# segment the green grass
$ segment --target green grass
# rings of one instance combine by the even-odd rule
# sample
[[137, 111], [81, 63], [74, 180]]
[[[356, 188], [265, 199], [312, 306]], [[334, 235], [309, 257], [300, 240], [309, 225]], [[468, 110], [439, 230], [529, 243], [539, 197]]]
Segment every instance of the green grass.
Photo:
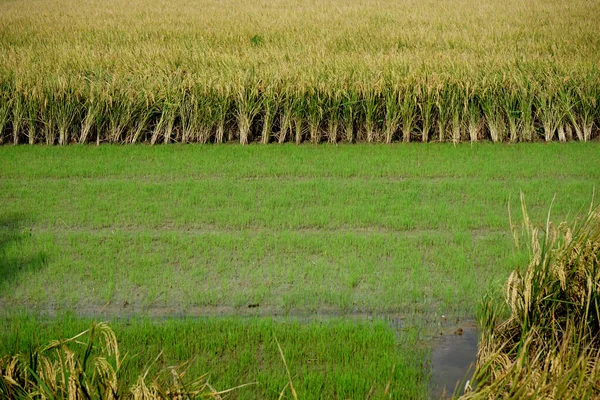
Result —
[[[191, 360], [186, 375], [189, 380], [209, 372], [209, 383], [219, 391], [248, 383], [257, 383], [234, 391], [230, 397], [244, 399], [265, 398], [277, 398], [288, 382], [285, 367], [277, 347], [276, 340], [280, 343], [296, 390], [301, 399], [338, 398], [363, 398], [369, 393], [375, 398], [383, 397], [389, 382], [388, 394], [395, 398], [421, 398], [427, 391], [427, 376], [424, 372], [426, 351], [414, 329], [404, 329], [400, 338], [382, 321], [366, 322], [353, 322], [338, 319], [307, 324], [290, 320], [223, 318], [206, 318], [157, 321], [137, 319], [110, 323], [119, 341], [121, 356], [127, 353], [120, 377], [123, 389], [131, 386], [148, 367], [152, 373], [170, 366], [180, 364], [182, 360]], [[24, 352], [57, 338], [69, 338], [89, 327], [88, 321], [70, 316], [63, 316], [58, 319], [47, 321], [29, 317], [14, 318], [4, 321], [0, 328], [0, 354], [18, 351]]]
[[[534, 214], [541, 217], [555, 194], [554, 212], [562, 217], [589, 204], [600, 174], [593, 166], [598, 159], [596, 146], [523, 146], [512, 147], [428, 146], [383, 148], [367, 147], [247, 148], [182, 147], [150, 149], [146, 147], [49, 149], [2, 148], [1, 193], [4, 219], [16, 218], [19, 226], [15, 239], [6, 242], [3, 250], [12, 267], [2, 268], [11, 277], [2, 281], [0, 301], [6, 310], [25, 305], [44, 311], [71, 309], [96, 311], [105, 307], [119, 313], [125, 301], [133, 310], [167, 308], [181, 313], [188, 309], [223, 306], [234, 310], [257, 302], [266, 309], [291, 312], [315, 311], [408, 313], [433, 308], [443, 313], [471, 314], [489, 279], [500, 279], [520, 257], [512, 251], [507, 206], [510, 200], [517, 207], [519, 190], [525, 193]], [[19, 272], [13, 271], [23, 258], [31, 262]]]
[[[23, 344], [35, 331], [40, 341], [60, 335], [66, 337], [85, 329], [88, 318], [117, 319], [115, 328], [124, 348], [139, 356], [136, 367], [145, 364], [164, 347], [167, 360], [183, 360], [197, 354], [198, 371], [211, 372], [219, 389], [261, 379], [260, 389], [246, 389], [249, 397], [273, 397], [286, 383], [272, 338], [273, 331], [280, 340], [304, 398], [315, 396], [321, 383], [341, 397], [365, 397], [374, 382], [380, 394], [395, 363], [394, 394], [408, 389], [414, 399], [426, 396], [425, 339], [439, 328], [442, 314], [449, 322], [473, 317], [477, 302], [488, 289], [498, 290], [512, 269], [527, 263], [527, 253], [513, 249], [507, 206], [519, 210], [519, 192], [524, 191], [532, 220], [543, 221], [554, 195], [553, 219], [567, 220], [589, 205], [600, 178], [598, 144], [565, 144], [495, 145], [293, 146], [144, 146], [0, 147], [0, 260], [0, 306], [3, 316], [3, 351], [14, 347], [16, 323], [21, 319]], [[217, 358], [207, 357], [204, 347], [224, 349]], [[310, 361], [313, 350], [324, 359], [314, 370]], [[47, 318], [67, 312], [84, 319], [57, 319]], [[267, 356], [249, 343], [257, 342], [269, 349]], [[374, 353], [357, 352], [352, 346], [372, 347]], [[170, 320], [175, 316], [201, 319]], [[146, 336], [150, 339], [140, 344], [137, 338]], [[340, 345], [337, 334], [347, 337]]]

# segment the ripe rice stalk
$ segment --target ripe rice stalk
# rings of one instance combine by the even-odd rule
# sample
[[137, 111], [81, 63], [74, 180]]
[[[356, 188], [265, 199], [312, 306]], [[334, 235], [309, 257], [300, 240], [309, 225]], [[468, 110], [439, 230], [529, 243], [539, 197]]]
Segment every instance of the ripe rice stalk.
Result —
[[446, 138], [446, 128], [448, 124], [449, 120], [449, 116], [451, 111], [451, 106], [448, 100], [447, 95], [448, 90], [444, 88], [437, 87], [435, 91], [435, 100], [438, 134], [438, 139], [440, 142], [444, 142]]
[[600, 398], [600, 362], [600, 257], [600, 207], [590, 208], [589, 212], [570, 223], [552, 224], [549, 215], [544, 228], [531, 223], [522, 197], [523, 222], [520, 234], [528, 245], [530, 260], [528, 265], [512, 272], [506, 284], [505, 302], [499, 304], [493, 296], [486, 296], [481, 305], [478, 318], [481, 326], [481, 337], [475, 376], [478, 385], [466, 393], [461, 399], [515, 398], [536, 399], [560, 399]]
[[74, 92], [74, 88], [66, 78], [60, 78], [55, 82], [51, 82], [48, 90], [53, 92], [53, 95], [49, 110], [54, 115], [53, 119], [56, 123], [56, 127], [58, 131], [58, 144], [63, 145], [68, 144], [71, 138], [71, 133], [75, 131], [75, 121], [80, 121], [81, 117], [78, 115], [81, 109], [80, 103], [76, 98]]
[[292, 119], [294, 125], [295, 139], [295, 143], [297, 144], [301, 144], [303, 140], [303, 118], [302, 118], [298, 116], [293, 116]]
[[[216, 143], [223, 143], [225, 128], [233, 101], [232, 96], [232, 92], [229, 86], [222, 86], [213, 92], [210, 97], [214, 106], [214, 112], [216, 124], [216, 128], [215, 139]], [[228, 139], [233, 140], [230, 136]]]
[[430, 133], [433, 125], [434, 117], [434, 109], [435, 103], [434, 88], [427, 83], [421, 86], [420, 99], [417, 104], [419, 108], [421, 120], [422, 129], [421, 136], [421, 140], [425, 143], [429, 141]]
[[[157, 114], [162, 115], [157, 109], [157, 105], [152, 103], [147, 98], [146, 102], [142, 101], [132, 101], [130, 107], [126, 109], [131, 113], [129, 119], [129, 132], [125, 137], [125, 142], [134, 144], [142, 141], [144, 133], [151, 129], [149, 126], [152, 118]], [[159, 131], [155, 129], [154, 132], [161, 132]]]
[[409, 83], [404, 87], [401, 90], [402, 101], [400, 106], [400, 110], [402, 129], [402, 140], [405, 144], [409, 142], [411, 133], [417, 118], [417, 97], [413, 85]]
[[125, 99], [124, 93], [115, 92], [110, 93], [106, 93], [106, 98], [105, 102], [108, 113], [108, 135], [107, 140], [111, 143], [121, 143], [124, 139], [123, 135], [130, 124], [133, 117], [133, 104]]
[[[152, 103], [144, 97], [135, 100], [135, 103], [140, 105], [136, 109], [136, 120], [138, 121], [136, 131], [141, 133], [137, 134], [134, 140], [138, 140], [140, 135], [148, 126], [149, 121], [154, 118], [158, 120], [153, 127], [150, 142], [151, 145], [156, 144], [160, 137], [166, 145], [171, 139], [173, 132], [176, 118], [179, 113], [178, 107], [181, 102], [181, 97], [177, 94], [176, 89], [172, 87], [168, 87], [161, 95], [160, 99]], [[146, 108], [142, 105], [146, 102]]]
[[186, 90], [183, 96], [183, 100], [178, 109], [179, 113], [179, 120], [181, 124], [181, 143], [189, 143], [192, 141], [206, 142], [202, 140], [205, 135], [200, 133], [199, 108], [200, 108], [197, 95], [190, 90]]
[[261, 143], [264, 144], [268, 144], [270, 140], [272, 134], [272, 130], [273, 124], [278, 108], [278, 104], [277, 89], [270, 86], [262, 92], [262, 102], [263, 116], [262, 120]]
[[536, 100], [535, 104], [537, 112], [537, 116], [543, 125], [544, 133], [544, 138], [547, 142], [552, 141], [563, 119], [562, 107], [560, 105], [560, 100], [558, 95], [555, 91], [556, 89], [552, 85], [548, 85], [547, 89], [538, 91], [535, 100]]
[[313, 88], [307, 92], [307, 108], [310, 143], [317, 144], [321, 142], [321, 135], [320, 126], [322, 122], [324, 114], [323, 105], [325, 101], [325, 96], [321, 90]]
[[357, 112], [356, 111], [358, 107], [358, 95], [357, 90], [351, 89], [349, 90], [343, 90], [342, 97], [341, 112], [345, 127], [345, 141], [352, 144], [355, 140], [354, 125]]
[[529, 142], [533, 140], [535, 131], [534, 93], [535, 93], [533, 86], [528, 80], [519, 87], [519, 112], [521, 131], [521, 140]]
[[259, 113], [262, 106], [262, 99], [259, 93], [257, 84], [249, 83], [238, 88], [236, 94], [236, 101], [235, 105], [239, 134], [240, 144], [245, 145], [251, 140], [250, 136], [252, 123], [257, 114]]
[[10, 120], [9, 116], [11, 108], [11, 101], [6, 98], [0, 98], [0, 144], [4, 143], [4, 133], [6, 128], [9, 124]]
[[576, 136], [579, 141], [586, 142], [590, 140], [594, 121], [594, 114], [598, 111], [597, 102], [598, 84], [594, 85], [586, 85], [582, 82], [574, 84], [576, 85], [571, 89], [570, 93], [564, 94], [561, 98], [567, 119], [572, 125], [575, 131]]
[[522, 130], [521, 126], [522, 122], [520, 101], [522, 93], [507, 83], [502, 88], [500, 98], [502, 102], [503, 111], [506, 116], [506, 119], [508, 123], [509, 139], [509, 143], [516, 143], [519, 138], [519, 134]]
[[[195, 133], [190, 137], [195, 141], [204, 144], [209, 143], [212, 137], [214, 137], [214, 141], [218, 143], [222, 142], [227, 116], [227, 112], [222, 111], [228, 106], [228, 100], [224, 100], [224, 104], [220, 102], [223, 100], [210, 91], [204, 90], [194, 96], [197, 107], [193, 112], [195, 120], [193, 124], [196, 128]], [[218, 132], [220, 142], [217, 142], [216, 136]]]
[[559, 139], [559, 141], [564, 142], [566, 142], [568, 138], [567, 137], [569, 131], [569, 127], [565, 127], [565, 124], [560, 124], [558, 127], [557, 131], [557, 135]]
[[26, 110], [25, 115], [25, 124], [27, 127], [27, 132], [26, 136], [30, 145], [35, 144], [37, 140], [38, 125], [39, 121], [38, 122], [39, 103], [41, 99], [40, 94], [41, 91], [37, 85], [28, 90], [28, 92], [24, 94], [26, 99], [25, 106]]
[[46, 145], [51, 145], [55, 144], [56, 140], [56, 132], [55, 127], [54, 114], [49, 110], [52, 100], [53, 94], [45, 88], [43, 96], [43, 100], [40, 105], [40, 121], [43, 133], [44, 141]]
[[467, 129], [470, 142], [477, 142], [481, 134], [484, 124], [482, 116], [482, 112], [480, 106], [478, 102], [478, 97], [473, 90], [468, 96], [467, 111], [466, 109], [467, 119]]
[[342, 100], [342, 95], [339, 89], [334, 89], [329, 92], [327, 97], [328, 101], [327, 115], [328, 123], [328, 139], [329, 143], [337, 143], [338, 139], [338, 130], [340, 119], [341, 109], [343, 98]]
[[436, 88], [434, 96], [435, 96], [435, 103], [437, 110], [438, 140], [443, 143], [446, 138], [447, 127], [451, 122], [452, 115], [454, 104], [453, 105], [454, 98], [452, 94], [453, 89], [448, 85], [444, 85]]
[[452, 131], [452, 141], [455, 145], [461, 141], [462, 131], [462, 121], [461, 117], [460, 108], [458, 108], [453, 110], [452, 117], [452, 125], [451, 123]]
[[384, 92], [383, 96], [385, 103], [384, 135], [385, 143], [389, 144], [393, 141], [395, 134], [399, 127], [402, 116], [400, 108], [401, 96], [399, 89], [396, 87], [388, 87]]
[[89, 134], [93, 128], [96, 128], [97, 132], [101, 132], [101, 123], [100, 119], [104, 112], [102, 108], [102, 103], [99, 101], [94, 89], [90, 89], [89, 96], [85, 99], [84, 112], [85, 116], [83, 117], [79, 139], [79, 143], [87, 143]]
[[292, 96], [288, 90], [286, 90], [283, 95], [281, 103], [281, 110], [279, 114], [279, 131], [276, 135], [278, 144], [281, 144], [285, 142], [288, 136], [288, 132], [291, 136], [292, 126]]
[[29, 354], [8, 355], [0, 358], [0, 397], [8, 399], [98, 399], [113, 400], [122, 399], [143, 400], [212, 398], [216, 399], [238, 388], [218, 392], [209, 384], [207, 375], [202, 375], [192, 380], [184, 379], [190, 363], [167, 367], [154, 372], [156, 362], [160, 359], [161, 355], [142, 373], [131, 387], [126, 387], [121, 372], [124, 360], [121, 356], [116, 336], [106, 323], [93, 323], [89, 329], [69, 339], [51, 341], [47, 346], [33, 349]]
[[378, 94], [375, 90], [365, 89], [363, 92], [363, 101], [361, 102], [363, 110], [364, 122], [365, 127], [366, 139], [367, 143], [371, 143], [377, 141], [376, 126], [376, 122], [379, 111], [380, 98]]
[[294, 131], [294, 139], [296, 144], [301, 144], [304, 138], [304, 122], [306, 118], [306, 89], [302, 86], [291, 92], [291, 114], [290, 116]]
[[501, 98], [497, 91], [488, 89], [480, 95], [480, 102], [488, 127], [491, 139], [493, 143], [502, 142], [504, 139], [505, 125], [502, 106], [499, 103]]
[[158, 138], [162, 136], [164, 144], [169, 143], [172, 134], [178, 107], [176, 102], [171, 102], [168, 98], [163, 104], [160, 113], [160, 118], [154, 129], [151, 139], [151, 145], [153, 145], [157, 142]]
[[13, 98], [12, 105], [12, 130], [13, 144], [15, 145], [19, 144], [19, 137], [24, 118], [25, 118], [25, 103], [21, 93], [17, 92]]

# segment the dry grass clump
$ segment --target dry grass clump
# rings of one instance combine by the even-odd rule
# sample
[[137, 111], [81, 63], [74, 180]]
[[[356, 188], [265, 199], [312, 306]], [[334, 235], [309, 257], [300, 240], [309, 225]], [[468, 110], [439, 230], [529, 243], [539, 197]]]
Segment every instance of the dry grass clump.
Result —
[[[170, 399], [219, 398], [224, 392], [217, 392], [208, 382], [205, 375], [191, 382], [184, 380], [185, 369], [181, 367], [170, 367], [149, 377], [150, 368], [129, 388], [125, 388], [120, 378], [120, 372], [123, 360], [120, 356], [117, 340], [113, 331], [104, 323], [95, 323], [89, 329], [69, 339], [52, 341], [46, 347], [38, 348], [27, 354], [8, 355], [0, 358], [0, 398], [12, 399]], [[82, 349], [75, 350], [78, 345]], [[82, 341], [87, 335], [87, 341]]]
[[[475, 376], [476, 389], [461, 397], [465, 399], [496, 398], [511, 398], [596, 399], [600, 397], [600, 207], [589, 211], [588, 215], [570, 224], [562, 223], [557, 226], [548, 221], [543, 229], [532, 224], [523, 205], [524, 232], [530, 246], [531, 262], [523, 271], [514, 271], [510, 276], [506, 285], [506, 303], [496, 306], [490, 298], [484, 301], [480, 318], [482, 333]], [[509, 318], [501, 322], [508, 311]]]

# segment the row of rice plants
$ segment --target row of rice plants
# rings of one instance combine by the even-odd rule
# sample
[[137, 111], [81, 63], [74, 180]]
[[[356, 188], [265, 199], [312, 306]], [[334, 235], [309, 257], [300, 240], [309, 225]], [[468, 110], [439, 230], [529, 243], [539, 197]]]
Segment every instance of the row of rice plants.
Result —
[[280, 142], [375, 142], [446, 141], [457, 142], [487, 140], [495, 142], [591, 140], [598, 136], [600, 125], [600, 81], [594, 74], [572, 79], [559, 78], [551, 75], [529, 76], [523, 74], [516, 77], [481, 78], [470, 81], [448, 78], [387, 77], [374, 84], [362, 82], [324, 81], [310, 84], [290, 83], [275, 79], [269, 81], [254, 77], [227, 84], [206, 82], [189, 76], [169, 82], [141, 85], [134, 81], [116, 80], [106, 82], [60, 77], [32, 83], [5, 77], [0, 83], [0, 143], [28, 144], [109, 143], [219, 143], [237, 141], [242, 144]]

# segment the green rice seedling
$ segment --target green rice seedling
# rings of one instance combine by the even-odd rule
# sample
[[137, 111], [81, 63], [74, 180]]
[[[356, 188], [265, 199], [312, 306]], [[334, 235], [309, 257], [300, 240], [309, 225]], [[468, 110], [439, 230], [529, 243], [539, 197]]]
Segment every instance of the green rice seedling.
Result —
[[544, 227], [539, 227], [531, 222], [522, 199], [523, 223], [523, 239], [529, 246], [530, 262], [526, 267], [512, 272], [506, 284], [505, 302], [498, 305], [491, 304], [493, 298], [487, 297], [483, 302], [479, 318], [482, 330], [477, 366], [474, 378], [477, 382], [476, 388], [461, 398], [468, 399], [507, 398], [562, 398], [567, 399], [600, 398], [600, 305], [600, 207], [593, 209], [570, 224], [562, 223], [558, 226], [551, 223], [549, 214]]

